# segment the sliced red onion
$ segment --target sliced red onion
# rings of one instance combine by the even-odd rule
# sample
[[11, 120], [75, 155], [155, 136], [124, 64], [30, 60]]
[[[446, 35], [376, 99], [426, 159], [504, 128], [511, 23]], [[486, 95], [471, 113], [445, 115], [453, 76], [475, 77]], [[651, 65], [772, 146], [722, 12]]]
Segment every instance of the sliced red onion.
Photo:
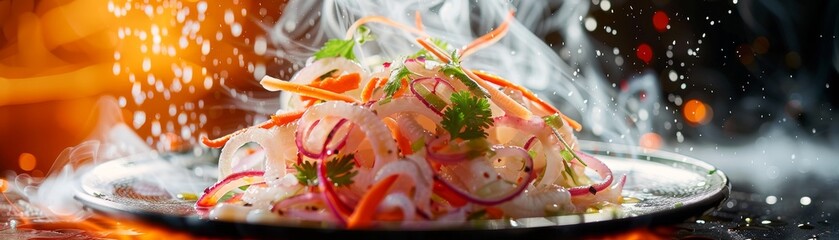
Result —
[[523, 181], [519, 182], [512, 191], [503, 195], [493, 198], [489, 198], [477, 196], [467, 191], [463, 190], [451, 183], [447, 181], [442, 177], [435, 173], [434, 179], [439, 182], [445, 187], [467, 200], [474, 203], [484, 205], [496, 205], [510, 200], [520, 195], [533, 180], [534, 180], [535, 176], [533, 169], [533, 161], [529, 154], [525, 150], [520, 147], [512, 146], [495, 146], [492, 148], [495, 154], [492, 158], [515, 157], [523, 158], [524, 164], [524, 171], [522, 171], [525, 176], [521, 176]]
[[425, 148], [428, 159], [429, 159], [442, 164], [456, 164], [464, 161], [468, 159], [467, 151], [463, 151], [451, 153], [443, 153], [439, 151], [433, 150], [435, 146], [438, 146], [448, 141], [448, 137], [443, 137], [432, 140], [427, 143]]
[[[314, 151], [306, 148], [306, 140], [314, 129], [322, 121], [317, 120], [312, 123], [307, 130], [303, 131], [303, 125], [299, 125], [295, 136], [295, 143], [297, 146], [299, 152], [305, 156], [312, 158], [320, 158], [325, 155], [330, 155], [334, 151], [339, 149], [346, 145], [346, 141], [349, 135], [346, 133], [338, 137], [342, 138], [335, 143], [332, 140], [334, 139], [338, 132], [347, 123], [347, 119], [340, 119], [329, 131], [322, 142], [320, 141], [314, 141], [320, 143], [321, 147], [319, 151], [317, 150]], [[330, 148], [328, 145], [334, 145]]]
[[529, 150], [530, 150], [532, 144], [536, 139], [536, 137], [532, 137], [530, 138], [529, 138], [523, 146], [524, 149]]
[[246, 171], [235, 173], [230, 175], [204, 190], [203, 195], [198, 200], [195, 205], [196, 210], [206, 210], [216, 205], [221, 197], [228, 192], [234, 189], [244, 186], [264, 182], [263, 176], [266, 172], [262, 171]]
[[308, 122], [329, 117], [339, 117], [344, 118], [359, 128], [359, 130], [365, 134], [366, 140], [370, 142], [371, 147], [375, 156], [374, 161], [374, 170], [378, 170], [379, 167], [385, 163], [395, 161], [397, 157], [397, 149], [395, 141], [392, 139], [390, 131], [379, 117], [369, 109], [364, 107], [344, 102], [334, 101], [330, 101], [313, 106], [309, 108], [299, 121], [302, 123]]
[[[416, 98], [422, 102], [425, 106], [439, 115], [442, 115], [443, 109], [448, 102], [449, 97], [454, 91], [454, 87], [443, 79], [441, 78], [435, 77], [433, 78], [419, 78], [414, 80], [409, 84], [409, 88]], [[432, 95], [438, 99], [428, 99], [431, 95]], [[437, 106], [441, 104], [445, 106]]]
[[528, 120], [512, 116], [503, 116], [494, 118], [495, 127], [504, 126], [514, 128], [526, 133], [534, 135], [542, 144], [542, 151], [546, 156], [544, 172], [541, 181], [537, 183], [540, 188], [547, 188], [553, 185], [560, 176], [561, 178], [561, 172], [564, 168], [561, 161], [564, 161], [560, 153], [561, 147], [559, 141], [542, 119], [538, 117], [533, 118]]
[[594, 195], [599, 192], [612, 185], [613, 179], [613, 174], [611, 170], [601, 161], [587, 154], [580, 151], [576, 151], [576, 155], [587, 165], [595, 171], [599, 176], [603, 178], [603, 181], [599, 183], [593, 184], [589, 186], [583, 186], [573, 187], [567, 190], [571, 193], [571, 196], [578, 196], [588, 194]]
[[332, 214], [338, 221], [342, 226], [346, 225], [347, 217], [352, 213], [352, 209], [344, 205], [336, 191], [333, 183], [328, 179], [326, 167], [325, 159], [320, 159], [317, 172], [318, 178], [319, 187], [328, 208]]
[[393, 99], [389, 103], [382, 104], [378, 102], [371, 105], [371, 109], [381, 118], [388, 117], [398, 113], [414, 113], [427, 118], [434, 122], [438, 122], [442, 121], [442, 117], [424, 105], [421, 101], [414, 97], [402, 97]]

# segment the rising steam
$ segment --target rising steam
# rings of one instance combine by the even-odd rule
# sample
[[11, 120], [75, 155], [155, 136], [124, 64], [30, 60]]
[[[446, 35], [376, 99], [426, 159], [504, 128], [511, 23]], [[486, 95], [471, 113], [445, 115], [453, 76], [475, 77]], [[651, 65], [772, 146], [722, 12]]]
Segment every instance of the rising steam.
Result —
[[[304, 1], [290, 2], [280, 20], [270, 28], [269, 35], [277, 56], [295, 64], [288, 72], [293, 73], [327, 40], [333, 38], [343, 38], [348, 27], [360, 17], [378, 15], [409, 25], [414, 25], [416, 14], [420, 14], [426, 31], [430, 35], [443, 40], [456, 47], [463, 46], [498, 26], [509, 11], [516, 11], [516, 20], [510, 26], [508, 34], [496, 44], [484, 49], [464, 60], [464, 65], [471, 68], [486, 70], [521, 84], [550, 99], [564, 113], [581, 121], [589, 132], [603, 141], [635, 144], [640, 133], [651, 131], [651, 121], [646, 121], [652, 113], [653, 105], [659, 99], [656, 79], [650, 74], [644, 74], [629, 81], [628, 88], [619, 94], [614, 87], [608, 85], [595, 54], [595, 47], [583, 27], [582, 16], [586, 16], [590, 5], [589, 1], [578, 0], [566, 1], [524, 1], [511, 3], [506, 1], [346, 1], [339, 0], [322, 2]], [[413, 40], [417, 37], [411, 33], [373, 23], [367, 25], [376, 36], [376, 40], [363, 45], [364, 55], [359, 56], [361, 63], [375, 63], [384, 59], [392, 59], [416, 52], [420, 48]], [[561, 46], [550, 46], [543, 41], [544, 33], [559, 32], [565, 38]], [[555, 54], [557, 50], [571, 51], [568, 57], [564, 59]], [[278, 106], [271, 100], [259, 102], [263, 105]], [[637, 100], [640, 93], [646, 94], [642, 100]], [[639, 117], [638, 111], [646, 112]]]

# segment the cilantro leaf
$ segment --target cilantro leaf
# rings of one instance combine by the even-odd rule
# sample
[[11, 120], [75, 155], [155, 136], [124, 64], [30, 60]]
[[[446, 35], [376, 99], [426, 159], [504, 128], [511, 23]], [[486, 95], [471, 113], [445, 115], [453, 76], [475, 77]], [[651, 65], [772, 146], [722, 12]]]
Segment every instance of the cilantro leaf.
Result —
[[490, 105], [487, 99], [479, 96], [472, 96], [468, 91], [459, 91], [451, 95], [451, 99], [452, 105], [444, 111], [441, 123], [442, 127], [449, 132], [452, 139], [461, 138], [459, 139], [468, 140], [480, 138], [485, 138], [488, 134], [484, 131], [492, 124]]
[[354, 158], [354, 154], [348, 154], [341, 157], [337, 157], [330, 161], [326, 163], [327, 173], [328, 178], [337, 186], [344, 186], [351, 185], [353, 182], [352, 177], [358, 174], [358, 171], [351, 171], [355, 167]]
[[357, 37], [357, 41], [359, 44], [363, 44], [369, 41], [371, 41], [375, 40], [375, 38], [372, 34], [370, 29], [363, 25], [358, 28], [358, 32], [359, 36]]
[[353, 49], [355, 45], [355, 41], [351, 39], [346, 40], [342, 39], [329, 39], [320, 50], [314, 53], [315, 60], [319, 60], [324, 58], [335, 57], [342, 57], [351, 60], [356, 60], [355, 53], [354, 55]]
[[409, 75], [413, 74], [408, 68], [403, 65], [393, 71], [384, 88], [384, 92], [385, 94], [384, 99], [385, 99], [383, 103], [389, 102], [389, 101], [393, 96], [402, 86], [405, 80]]
[[[336, 157], [326, 163], [327, 176], [337, 187], [351, 185], [353, 182], [352, 178], [359, 173], [356, 171], [352, 171], [355, 165], [353, 160], [355, 155], [350, 154], [339, 157]], [[294, 167], [297, 171], [295, 176], [301, 185], [312, 186], [318, 186], [317, 166], [315, 163], [307, 161], [300, 164], [295, 164]]]
[[317, 186], [317, 167], [313, 162], [305, 161], [300, 164], [294, 164], [294, 168], [298, 171], [295, 175], [301, 185], [313, 186]]
[[332, 57], [342, 57], [353, 61], [357, 60], [353, 51], [356, 43], [363, 44], [366, 42], [374, 40], [374, 37], [371, 33], [370, 29], [364, 26], [358, 27], [358, 36], [354, 39], [331, 39], [327, 41], [321, 49], [314, 53], [315, 60]]

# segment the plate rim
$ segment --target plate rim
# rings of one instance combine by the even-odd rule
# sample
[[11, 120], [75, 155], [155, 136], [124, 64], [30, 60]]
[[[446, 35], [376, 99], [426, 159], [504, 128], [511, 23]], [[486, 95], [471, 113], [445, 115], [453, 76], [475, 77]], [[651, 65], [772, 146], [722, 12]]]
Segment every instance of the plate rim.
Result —
[[[359, 239], [374, 233], [377, 237], [405, 239], [441, 238], [475, 238], [504, 239], [513, 237], [536, 236], [560, 236], [565, 237], [607, 233], [647, 226], [657, 226], [684, 220], [718, 208], [723, 201], [730, 196], [731, 182], [725, 173], [709, 163], [682, 154], [621, 144], [580, 140], [580, 146], [587, 152], [598, 151], [602, 149], [621, 150], [634, 149], [638, 155], [652, 156], [683, 163], [714, 171], [711, 175], [717, 175], [722, 181], [722, 186], [705, 197], [680, 206], [644, 214], [600, 221], [586, 222], [574, 224], [511, 228], [479, 228], [462, 226], [437, 228], [408, 228], [404, 229], [386, 228], [353, 230], [337, 228], [284, 225], [275, 225], [206, 219], [193, 215], [182, 216], [165, 214], [139, 209], [128, 209], [125, 205], [89, 194], [83, 188], [81, 180], [76, 182], [74, 198], [86, 208], [96, 213], [125, 220], [136, 220], [161, 226], [174, 230], [187, 232], [199, 236], [224, 237], [260, 237], [285, 235], [291, 238], [311, 236], [340, 236], [344, 238]], [[134, 155], [115, 159], [110, 161], [126, 161], [138, 156]], [[99, 165], [82, 174], [82, 179], [96, 170]], [[153, 152], [146, 154], [166, 157], [165, 154]], [[641, 161], [651, 161], [646, 159], [634, 158]]]

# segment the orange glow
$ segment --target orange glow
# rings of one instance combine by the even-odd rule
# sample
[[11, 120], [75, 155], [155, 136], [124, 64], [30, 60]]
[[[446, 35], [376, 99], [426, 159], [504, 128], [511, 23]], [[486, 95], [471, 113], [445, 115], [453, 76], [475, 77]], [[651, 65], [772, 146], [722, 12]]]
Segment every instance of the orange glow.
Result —
[[8, 182], [4, 179], [0, 179], [0, 193], [2, 193], [6, 192], [7, 189], [8, 191]]
[[691, 99], [684, 104], [682, 113], [687, 122], [693, 125], [698, 125], [705, 124], [709, 122], [713, 114], [712, 110], [710, 106], [700, 101], [695, 99]]
[[669, 239], [673, 238], [674, 229], [666, 227], [659, 227], [655, 228], [640, 228], [623, 232], [619, 232], [614, 234], [601, 235], [597, 236], [598, 235], [582, 238], [585, 239], [613, 240], [648, 240]]
[[640, 141], [640, 146], [645, 148], [654, 149], [658, 149], [662, 147], [662, 143], [663, 141], [661, 136], [660, 135], [656, 133], [650, 132], [651, 133], [646, 133], [641, 136]]
[[29, 153], [22, 153], [19, 157], [19, 166], [22, 170], [26, 171], [30, 171], [34, 169], [36, 165], [37, 161], [37, 160], [33, 154]]

